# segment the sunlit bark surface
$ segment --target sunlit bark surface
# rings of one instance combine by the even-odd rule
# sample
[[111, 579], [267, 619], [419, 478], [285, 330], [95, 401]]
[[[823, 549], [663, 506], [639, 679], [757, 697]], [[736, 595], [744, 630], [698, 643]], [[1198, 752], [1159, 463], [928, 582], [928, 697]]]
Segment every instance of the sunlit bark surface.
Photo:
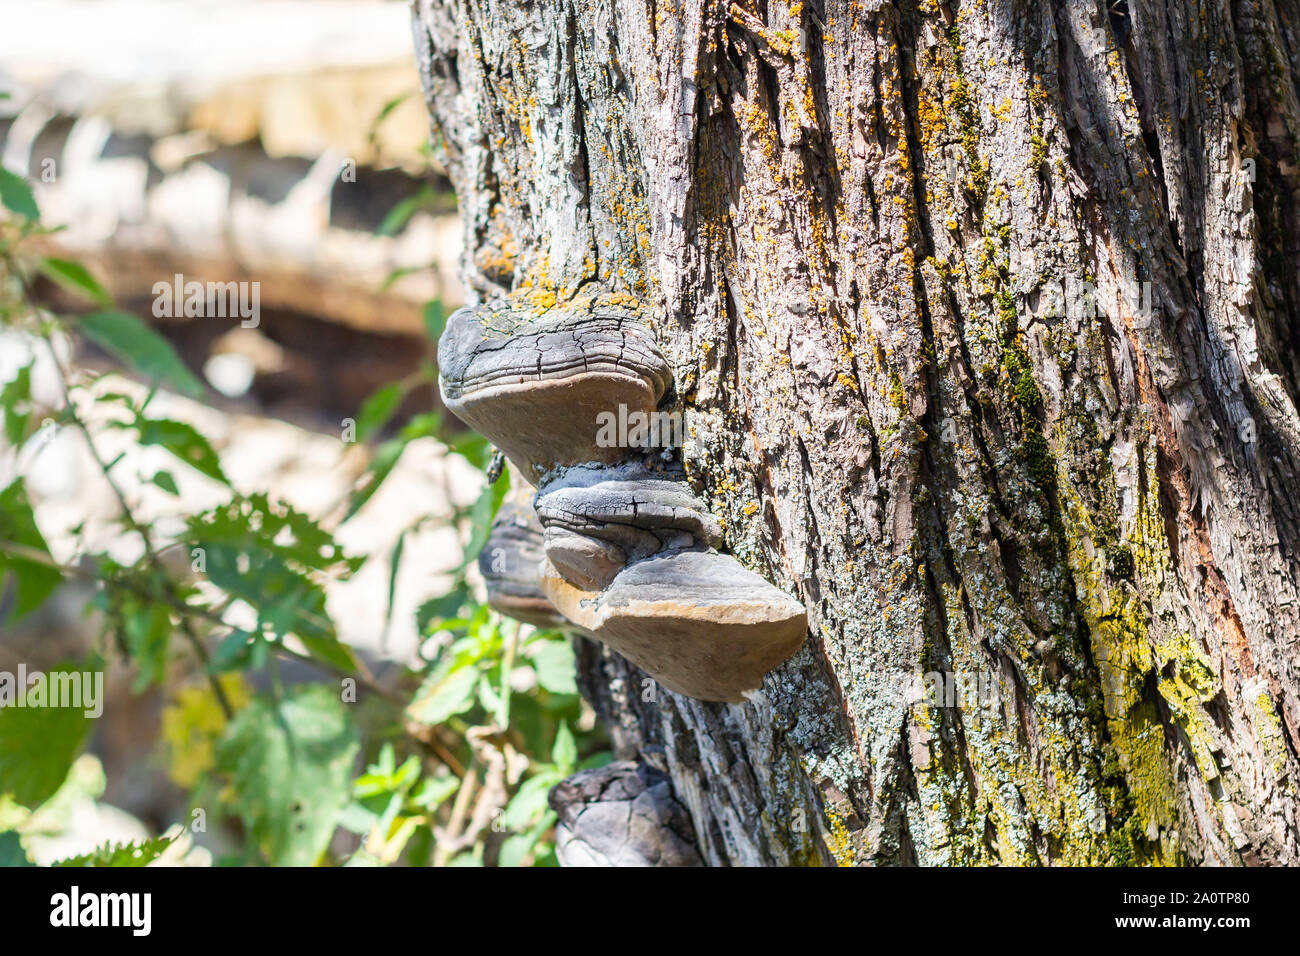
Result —
[[1300, 863], [1300, 711], [1300, 104], [1300, 8], [1294, 0], [913, 3], [674, 0], [416, 0], [415, 33], [434, 130], [459, 194], [466, 238], [463, 278], [479, 300], [507, 296], [522, 310], [606, 298], [644, 310], [676, 372], [672, 406], [687, 415], [686, 468], [738, 559], [805, 603], [811, 627], [804, 649], [743, 706], [704, 704], [667, 693], [597, 645], [581, 646], [584, 686], [624, 756], [663, 766], [691, 817], [702, 857], [711, 864]]

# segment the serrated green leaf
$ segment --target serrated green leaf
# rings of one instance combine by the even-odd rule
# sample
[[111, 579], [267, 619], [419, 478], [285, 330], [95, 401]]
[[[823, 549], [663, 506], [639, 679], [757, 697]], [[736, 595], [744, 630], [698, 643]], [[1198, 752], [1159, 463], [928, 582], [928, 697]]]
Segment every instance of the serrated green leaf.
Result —
[[106, 843], [89, 853], [76, 856], [53, 862], [50, 866], [59, 867], [98, 867], [131, 868], [145, 867], [160, 857], [176, 840], [177, 836], [161, 836], [156, 838], [134, 842], [115, 844]]
[[[265, 494], [236, 498], [188, 521], [186, 542], [202, 550], [209, 581], [254, 608], [259, 615], [259, 630], [269, 630], [275, 639], [294, 633], [312, 656], [339, 669], [355, 670], [355, 661], [347, 647], [340, 643], [326, 609], [325, 592], [312, 576], [312, 572], [348, 573], [356, 569], [358, 560], [346, 558], [329, 533], [304, 514], [280, 502], [272, 505]], [[264, 642], [255, 643], [251, 650], [255, 655]]]
[[112, 298], [109, 294], [84, 265], [74, 261], [50, 257], [42, 259], [39, 268], [40, 272], [60, 287], [83, 297], [105, 308], [111, 307], [113, 303]]
[[229, 775], [237, 798], [233, 809], [244, 822], [248, 832], [273, 865], [312, 866], [327, 847], [342, 812], [350, 802], [352, 765], [359, 748], [358, 736], [344, 705], [329, 687], [314, 685], [293, 689], [280, 702], [252, 701], [231, 723], [218, 749], [217, 767]]
[[203, 386], [163, 337], [133, 314], [115, 310], [109, 310], [90, 314], [77, 321], [75, 328], [98, 345], [152, 382], [156, 382], [191, 398], [201, 398], [204, 393]]
[[0, 166], [0, 202], [9, 210], [32, 221], [39, 219], [39, 210], [32, 189], [25, 179]]
[[12, 623], [29, 614], [43, 603], [61, 583], [62, 575], [58, 570], [38, 560], [29, 560], [5, 549], [5, 545], [13, 545], [49, 559], [49, 550], [37, 524], [21, 479], [16, 479], [0, 493], [0, 588], [8, 578], [14, 584], [12, 605], [8, 620]]

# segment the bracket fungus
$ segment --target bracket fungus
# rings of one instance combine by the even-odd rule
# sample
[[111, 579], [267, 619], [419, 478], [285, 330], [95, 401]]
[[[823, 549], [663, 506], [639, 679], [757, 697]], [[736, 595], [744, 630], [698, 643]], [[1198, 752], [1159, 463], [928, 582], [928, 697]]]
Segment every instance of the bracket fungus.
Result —
[[486, 584], [488, 605], [502, 614], [542, 628], [562, 627], [565, 622], [544, 592], [539, 575], [539, 565], [544, 556], [542, 529], [527, 502], [508, 499], [502, 503], [478, 560], [479, 570]]
[[626, 465], [611, 469], [582, 466], [568, 469], [542, 487], [534, 500], [535, 511], [544, 530], [545, 555], [566, 580], [578, 587], [603, 589], [626, 564], [665, 550], [699, 546], [716, 547], [721, 541], [720, 525], [686, 486], [683, 476], [658, 474], [639, 465]]
[[648, 327], [632, 314], [615, 309], [552, 309], [544, 316], [527, 316], [501, 303], [457, 310], [439, 342], [442, 397], [448, 408], [494, 443], [537, 491], [533, 502], [537, 525], [517, 501], [504, 506], [480, 560], [493, 608], [536, 624], [555, 615], [613, 648], [671, 690], [702, 700], [737, 702], [761, 685], [763, 675], [795, 653], [808, 626], [803, 605], [717, 549], [721, 544], [721, 526], [687, 485], [680, 463], [637, 447], [607, 445], [597, 439], [602, 412], [654, 414], [672, 384], [671, 372]]
[[547, 801], [557, 815], [556, 854], [563, 866], [631, 866], [694, 867], [704, 865], [695, 842], [690, 814], [674, 795], [669, 775], [645, 762], [626, 760], [580, 771], [560, 782], [551, 792]]
[[738, 702], [761, 685], [763, 675], [793, 654], [801, 645], [806, 629], [806, 616], [801, 604], [728, 556], [705, 550], [676, 550], [629, 564], [600, 592], [585, 591], [565, 581], [548, 561], [543, 561], [541, 575], [544, 591], [561, 614], [627, 658], [671, 690], [702, 700]]
[[599, 445], [595, 423], [598, 413], [622, 407], [632, 412], [653, 413], [671, 381], [671, 372], [649, 329], [631, 314], [614, 309], [553, 309], [544, 317], [530, 317], [501, 306], [458, 309], [449, 319], [438, 346], [442, 398], [446, 407], [498, 447], [526, 480], [535, 485], [555, 467], [589, 462], [618, 463], [627, 450]]

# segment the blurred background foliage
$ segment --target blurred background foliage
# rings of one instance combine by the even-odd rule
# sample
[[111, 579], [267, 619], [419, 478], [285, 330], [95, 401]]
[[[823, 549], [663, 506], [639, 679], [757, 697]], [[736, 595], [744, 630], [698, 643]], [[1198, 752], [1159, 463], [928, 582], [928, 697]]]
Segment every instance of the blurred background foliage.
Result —
[[[0, 40], [0, 203], [0, 672], [92, 671], [105, 677], [104, 713], [95, 719], [74, 708], [0, 706], [0, 865], [553, 865], [548, 789], [576, 769], [608, 760], [605, 742], [578, 693], [569, 638], [504, 619], [486, 607], [475, 563], [510, 478], [488, 479], [492, 450], [439, 408], [433, 344], [461, 294], [453, 279], [460, 248], [452, 194], [428, 139], [402, 3], [275, 4], [296, 30], [277, 30], [255, 0], [222, 5], [221, 30], [249, 42], [217, 63], [175, 35], [202, 36], [204, 3], [172, 3], [142, 21], [150, 0], [93, 0], [70, 35], [58, 17], [0, 5], [12, 41]], [[158, 315], [156, 284], [184, 281], [258, 283], [261, 311], [252, 324], [237, 315]], [[120, 58], [112, 70], [76, 52], [98, 31]], [[148, 77], [121, 67], [152, 62]]]

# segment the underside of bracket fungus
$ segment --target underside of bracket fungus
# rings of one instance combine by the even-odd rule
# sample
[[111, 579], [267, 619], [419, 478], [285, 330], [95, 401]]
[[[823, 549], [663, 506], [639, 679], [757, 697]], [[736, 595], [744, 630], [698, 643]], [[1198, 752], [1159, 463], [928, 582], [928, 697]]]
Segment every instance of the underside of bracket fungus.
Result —
[[452, 316], [439, 344], [442, 396], [447, 407], [498, 446], [525, 479], [539, 488], [533, 502], [540, 531], [518, 504], [504, 505], [481, 560], [492, 606], [506, 614], [538, 624], [554, 614], [610, 646], [670, 689], [701, 700], [738, 702], [761, 685], [763, 676], [801, 646], [807, 626], [804, 608], [796, 601], [716, 548], [722, 543], [719, 523], [691, 491], [675, 456], [638, 448], [604, 446], [598, 439], [601, 413], [653, 415], [671, 385], [671, 372], [648, 327], [629, 312], [595, 309], [550, 310], [544, 318], [523, 316], [502, 304], [460, 310]]

